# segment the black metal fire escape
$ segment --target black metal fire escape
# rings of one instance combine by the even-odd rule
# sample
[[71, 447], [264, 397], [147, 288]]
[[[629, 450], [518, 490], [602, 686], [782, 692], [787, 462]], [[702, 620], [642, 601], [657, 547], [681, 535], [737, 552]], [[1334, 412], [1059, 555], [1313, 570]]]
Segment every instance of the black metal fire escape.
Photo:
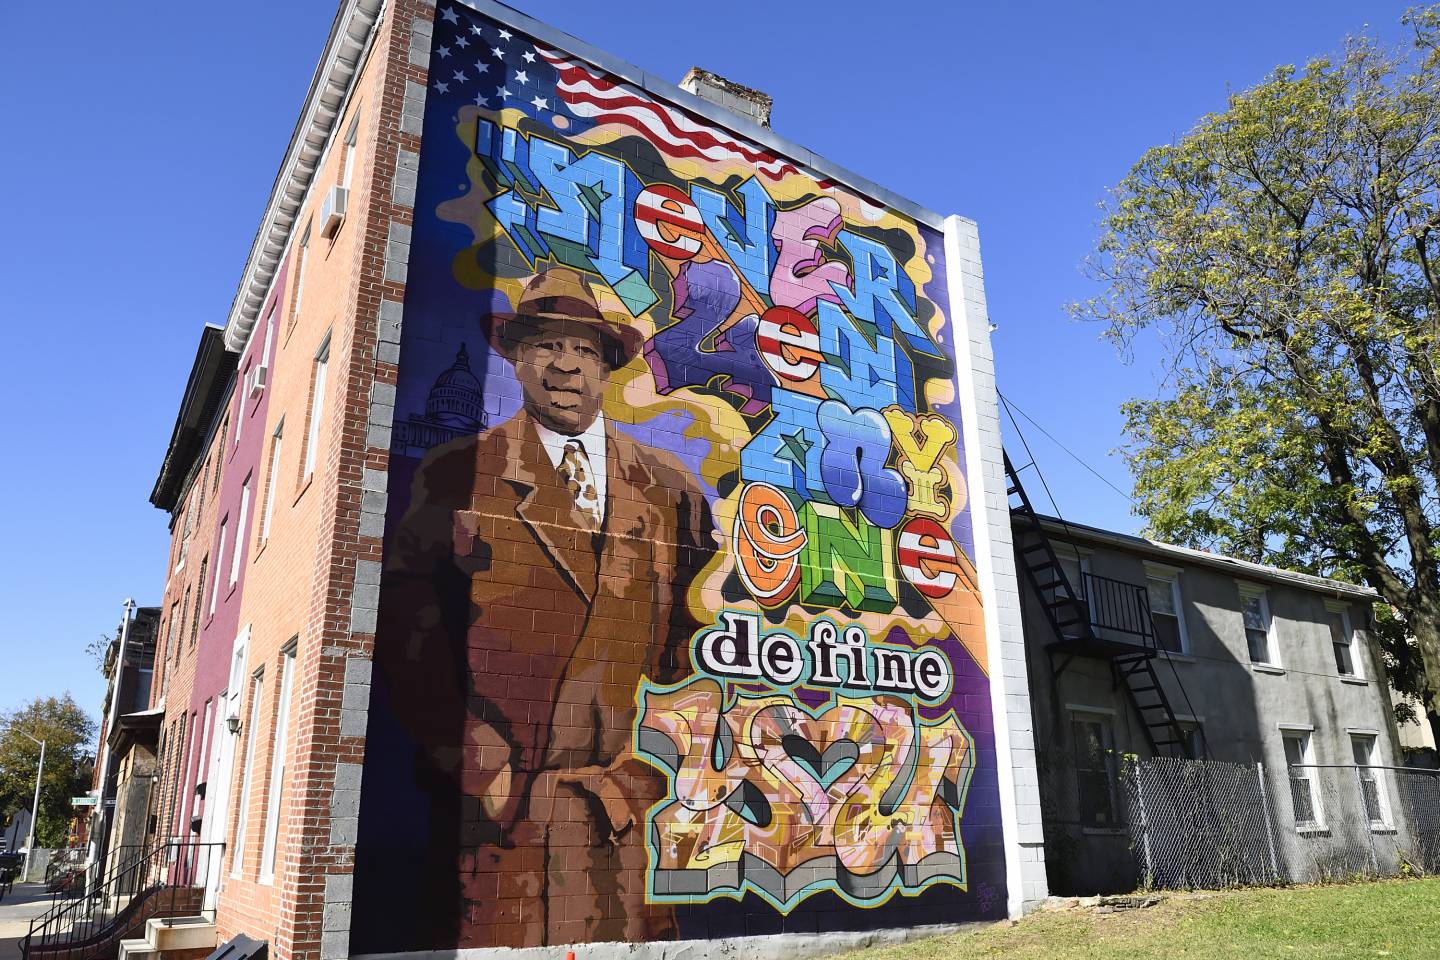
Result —
[[1187, 740], [1153, 665], [1158, 653], [1150, 617], [1148, 594], [1144, 586], [1083, 574], [1079, 586], [1070, 582], [1008, 456], [1004, 457], [1016, 557], [1039, 601], [1055, 637], [1048, 650], [1068, 657], [1085, 656], [1110, 660], [1117, 684], [1123, 686], [1139, 717], [1152, 752], [1196, 759], [1194, 746]]

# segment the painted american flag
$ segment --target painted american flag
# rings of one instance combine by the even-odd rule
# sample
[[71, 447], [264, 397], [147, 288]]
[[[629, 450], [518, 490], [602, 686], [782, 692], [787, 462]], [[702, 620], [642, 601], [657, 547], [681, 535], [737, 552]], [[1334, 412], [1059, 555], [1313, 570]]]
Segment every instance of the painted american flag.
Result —
[[461, 6], [442, 4], [438, 12], [432, 47], [431, 94], [457, 106], [468, 103], [488, 110], [517, 109], [571, 136], [594, 128], [616, 134], [639, 133], [669, 158], [719, 163], [742, 163], [775, 182], [798, 170], [791, 163], [752, 143], [740, 140], [680, 109], [658, 102], [630, 85], [585, 62], [549, 48]]

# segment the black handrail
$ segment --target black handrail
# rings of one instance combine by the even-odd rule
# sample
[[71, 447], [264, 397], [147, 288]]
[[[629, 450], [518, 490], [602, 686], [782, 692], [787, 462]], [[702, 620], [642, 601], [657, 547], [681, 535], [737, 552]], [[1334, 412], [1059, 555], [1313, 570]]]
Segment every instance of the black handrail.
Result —
[[92, 869], [97, 878], [86, 884], [80, 893], [67, 899], [57, 899], [46, 913], [32, 921], [21, 948], [26, 960], [93, 960], [113, 956], [120, 940], [128, 938], [149, 919], [208, 914], [213, 921], [213, 909], [204, 904], [204, 888], [213, 866], [218, 866], [224, 843], [201, 843], [187, 839], [159, 840], [143, 848], [119, 848], [108, 864]]
[[1088, 608], [1092, 627], [1136, 637], [1140, 645], [1153, 649], [1155, 642], [1148, 588], [1144, 585], [1088, 573], [1083, 573], [1081, 595]]

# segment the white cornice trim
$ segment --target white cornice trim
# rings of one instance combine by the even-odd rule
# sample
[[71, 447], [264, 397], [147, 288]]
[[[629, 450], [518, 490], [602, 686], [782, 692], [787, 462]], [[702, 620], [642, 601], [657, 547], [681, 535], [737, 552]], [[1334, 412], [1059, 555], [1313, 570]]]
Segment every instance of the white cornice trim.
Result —
[[270, 194], [260, 228], [253, 243], [225, 327], [224, 344], [229, 351], [240, 352], [244, 348], [285, 252], [297, 217], [359, 71], [374, 32], [382, 18], [386, 0], [345, 0], [336, 18], [305, 99], [301, 114]]

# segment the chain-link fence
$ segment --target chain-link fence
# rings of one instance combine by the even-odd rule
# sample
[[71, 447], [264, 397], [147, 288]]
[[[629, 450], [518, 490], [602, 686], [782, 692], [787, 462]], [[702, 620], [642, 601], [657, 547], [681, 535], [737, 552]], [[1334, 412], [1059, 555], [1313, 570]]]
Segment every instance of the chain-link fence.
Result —
[[1358, 877], [1440, 873], [1440, 771], [1357, 765], [1291, 765], [1276, 769], [1262, 765], [1157, 758], [1129, 760], [1117, 777], [1126, 800], [1127, 830], [1141, 885], [1162, 888], [1210, 888], [1288, 882], [1314, 882]]

